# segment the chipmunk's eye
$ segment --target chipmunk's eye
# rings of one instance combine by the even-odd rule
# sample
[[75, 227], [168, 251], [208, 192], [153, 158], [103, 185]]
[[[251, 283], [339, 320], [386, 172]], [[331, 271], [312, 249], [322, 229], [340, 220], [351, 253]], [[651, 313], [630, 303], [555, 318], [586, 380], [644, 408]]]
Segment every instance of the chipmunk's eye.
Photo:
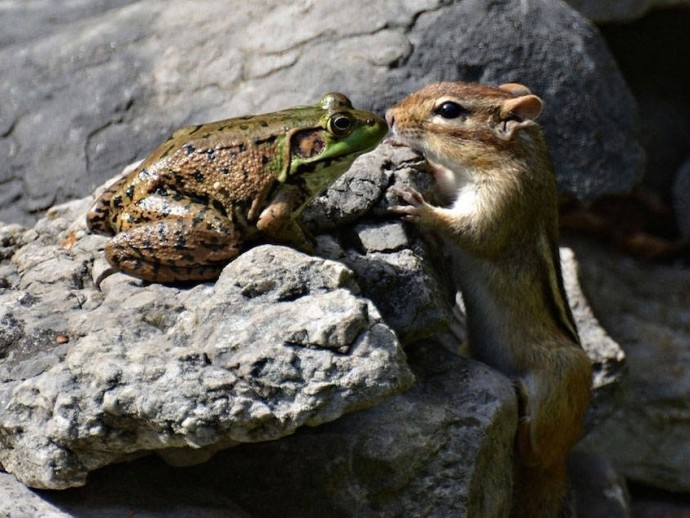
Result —
[[434, 112], [444, 118], [449, 119], [454, 119], [468, 114], [470, 112], [468, 110], [459, 104], [451, 101], [446, 101], [441, 104], [435, 108]]

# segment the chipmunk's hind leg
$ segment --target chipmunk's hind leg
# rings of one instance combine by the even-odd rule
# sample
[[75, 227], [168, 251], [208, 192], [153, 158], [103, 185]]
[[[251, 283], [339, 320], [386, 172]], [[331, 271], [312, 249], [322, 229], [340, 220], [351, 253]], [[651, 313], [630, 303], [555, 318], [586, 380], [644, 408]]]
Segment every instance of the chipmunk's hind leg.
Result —
[[514, 516], [557, 517], [563, 508], [567, 487], [567, 458], [569, 452], [582, 435], [582, 422], [589, 400], [591, 379], [589, 361], [582, 350], [573, 346], [550, 350], [549, 369], [535, 369], [516, 379], [515, 384], [519, 407], [519, 418], [516, 436], [516, 454], [518, 458], [514, 484], [514, 507]]

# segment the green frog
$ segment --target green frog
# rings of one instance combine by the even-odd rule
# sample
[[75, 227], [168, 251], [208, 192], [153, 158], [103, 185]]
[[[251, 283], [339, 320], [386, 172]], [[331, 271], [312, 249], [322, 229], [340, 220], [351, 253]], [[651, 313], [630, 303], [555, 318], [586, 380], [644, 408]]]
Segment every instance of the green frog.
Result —
[[300, 106], [272, 113], [230, 119], [179, 129], [138, 166], [104, 191], [87, 213], [87, 226], [91, 231], [115, 236], [105, 245], [105, 256], [113, 269], [150, 282], [171, 283], [217, 279], [224, 266], [239, 254], [248, 243], [259, 240], [285, 244], [307, 252], [313, 251], [313, 240], [297, 219], [305, 205], [348, 169], [357, 156], [374, 148], [387, 133], [387, 123], [375, 114], [353, 108], [348, 98], [340, 93], [328, 93], [314, 106]]

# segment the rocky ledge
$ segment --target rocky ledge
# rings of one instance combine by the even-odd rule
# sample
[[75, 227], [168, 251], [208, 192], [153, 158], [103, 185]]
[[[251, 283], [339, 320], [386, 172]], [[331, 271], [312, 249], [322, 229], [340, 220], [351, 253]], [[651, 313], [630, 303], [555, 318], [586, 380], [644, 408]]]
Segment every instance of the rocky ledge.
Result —
[[[485, 513], [506, 510], [510, 496], [510, 466], [516, 411], [511, 383], [503, 376], [444, 347], [456, 348], [462, 333], [457, 312], [441, 249], [387, 213], [387, 187], [411, 183], [424, 192], [432, 186], [423, 161], [408, 149], [383, 146], [359, 159], [351, 170], [310, 206], [304, 218], [318, 236], [318, 256], [309, 256], [285, 247], [260, 244], [227, 265], [217, 282], [185, 287], [147, 284], [119, 273], [106, 278], [98, 290], [94, 281], [106, 266], [101, 250], [107, 238], [87, 233], [83, 216], [93, 197], [55, 207], [32, 229], [11, 225], [0, 228], [2, 286], [0, 290], [0, 464], [22, 482], [30, 487], [61, 489], [85, 484], [89, 473], [108, 464], [156, 453], [175, 466], [202, 463], [220, 450], [244, 443], [234, 461], [242, 465], [245, 479], [260, 485], [267, 466], [244, 458], [279, 458], [281, 463], [312, 474], [319, 464], [319, 492], [331, 505], [345, 509], [352, 494], [360, 495], [354, 504], [363, 514], [377, 506], [403, 514], [417, 508], [422, 491], [425, 509]], [[596, 365], [597, 398], [589, 420], [608, 414], [624, 355], [598, 325], [578, 288], [574, 255], [565, 248], [562, 252], [570, 297], [588, 350]], [[292, 442], [267, 442], [296, 433]], [[302, 429], [337, 421], [305, 434]], [[342, 415], [374, 406], [341, 419]], [[494, 496], [484, 497], [488, 486]]]

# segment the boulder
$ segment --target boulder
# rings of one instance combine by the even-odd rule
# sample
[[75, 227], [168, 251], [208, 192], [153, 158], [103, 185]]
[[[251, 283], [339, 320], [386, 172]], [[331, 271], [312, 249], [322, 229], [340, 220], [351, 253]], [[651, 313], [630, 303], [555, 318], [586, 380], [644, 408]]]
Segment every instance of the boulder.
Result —
[[677, 7], [690, 6], [690, 0], [565, 0], [572, 6], [589, 19], [597, 23], [615, 23], [628, 22], [639, 18], [643, 16], [653, 9], [659, 9]]
[[688, 159], [681, 167], [678, 171], [675, 178], [672, 189], [672, 199], [674, 212], [676, 219], [679, 233], [686, 239], [690, 239], [690, 159]]
[[[275, 513], [282, 509], [333, 509], [371, 517], [381, 510], [393, 514], [502, 515], [510, 502], [512, 446], [516, 423], [516, 402], [510, 381], [495, 371], [447, 350], [438, 339], [456, 317], [453, 288], [443, 277], [436, 243], [388, 213], [386, 187], [408, 183], [425, 192], [432, 184], [424, 162], [408, 149], [383, 145], [359, 159], [305, 214], [318, 239], [318, 256], [311, 257], [285, 247], [256, 245], [228, 265], [217, 282], [187, 287], [147, 284], [118, 273], [104, 279], [99, 290], [94, 281], [106, 267], [101, 250], [107, 238], [86, 233], [84, 215], [92, 197], [55, 207], [30, 230], [15, 224], [0, 227], [0, 276], [5, 280], [0, 288], [0, 458], [3, 468], [31, 487], [63, 489], [96, 480], [87, 495], [75, 488], [47, 499], [63, 509], [98, 508], [113, 504], [122, 509], [134, 489], [126, 482], [132, 477], [146, 479], [154, 507], [176, 499], [183, 508], [195, 501], [201, 511]], [[610, 413], [613, 390], [621, 374], [622, 353], [599, 327], [578, 288], [573, 252], [562, 250], [567, 285], [586, 349], [595, 362], [598, 397], [592, 411], [591, 423]], [[188, 473], [182, 498], [160, 481], [178, 477], [163, 467], [141, 459], [123, 468], [111, 465], [153, 453], [179, 467], [212, 460]], [[192, 496], [200, 491], [212, 494], [208, 506]], [[267, 486], [282, 499], [262, 499]], [[346, 191], [365, 201], [341, 200]], [[9, 491], [20, 491], [3, 479]], [[140, 512], [134, 503], [126, 512]]]
[[628, 372], [613, 414], [603, 420], [583, 442], [583, 447], [609, 457], [622, 475], [638, 483], [674, 492], [690, 492], [690, 366], [688, 362], [690, 345], [690, 318], [688, 312], [688, 294], [690, 290], [690, 272], [687, 268], [653, 265], [622, 257], [590, 242], [572, 241], [580, 260], [584, 289], [598, 317], [614, 339], [625, 346]]
[[356, 106], [381, 111], [414, 90], [433, 81], [458, 79], [496, 83], [522, 81], [545, 99], [544, 123], [562, 190], [585, 200], [606, 193], [627, 191], [639, 178], [644, 158], [637, 134], [636, 106], [595, 26], [559, 0], [446, 2], [437, 0], [419, 2], [371, 1], [292, 3], [274, 1], [234, 5], [230, 16], [226, 2], [213, 0], [193, 5], [186, 1], [141, 2], [123, 1], [73, 4], [13, 2], [3, 8], [0, 24], [0, 152], [4, 158], [0, 171], [0, 221], [30, 224], [51, 205], [87, 195], [127, 164], [146, 155], [179, 126], [315, 102], [327, 91], [343, 91]]
[[[410, 386], [413, 379], [398, 341], [373, 304], [359, 295], [351, 273], [341, 264], [310, 257], [283, 247], [257, 247], [235, 260], [216, 283], [183, 290], [154, 284], [143, 287], [118, 274], [105, 280], [100, 295], [88, 283], [81, 289], [74, 282], [85, 270], [85, 262], [47, 245], [42, 256], [35, 250], [20, 250], [15, 258], [22, 276], [19, 288], [3, 295], [2, 317], [5, 360], [0, 368], [0, 428], [2, 432], [0, 463], [28, 486], [60, 489], [83, 484], [89, 471], [139, 452], [171, 449], [172, 462], [183, 463], [206, 460], [213, 451], [236, 443], [277, 439], [304, 425], [314, 426], [375, 403]], [[34, 261], [42, 263], [26, 272], [24, 265]], [[192, 449], [176, 457], [179, 447]]]

